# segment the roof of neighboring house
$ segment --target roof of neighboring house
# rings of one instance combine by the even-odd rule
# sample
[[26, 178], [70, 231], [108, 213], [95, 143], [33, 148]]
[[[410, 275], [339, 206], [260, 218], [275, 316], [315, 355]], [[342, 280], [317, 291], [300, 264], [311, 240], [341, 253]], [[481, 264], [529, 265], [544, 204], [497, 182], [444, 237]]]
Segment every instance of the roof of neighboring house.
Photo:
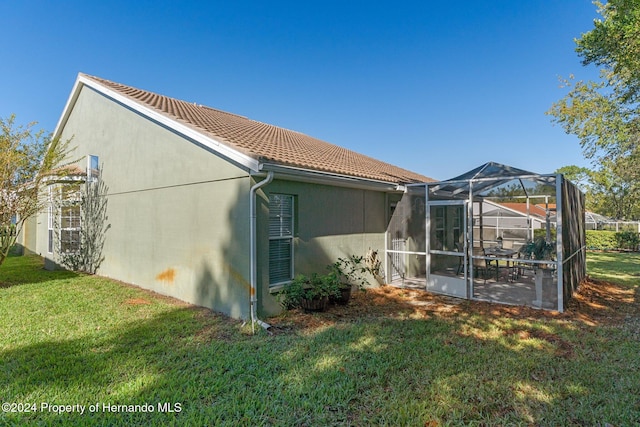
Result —
[[[549, 203], [548, 206], [549, 209], [552, 210], [556, 210], [556, 204], [554, 203]], [[543, 204], [537, 204], [535, 205], [541, 208], [541, 209], [545, 209], [545, 205]]]
[[80, 74], [78, 78], [83, 84], [87, 84], [100, 92], [101, 87], [118, 94], [135, 103], [167, 118], [174, 123], [185, 126], [211, 139], [217, 144], [225, 145], [225, 150], [230, 150], [254, 160], [261, 166], [270, 165], [289, 167], [363, 179], [398, 184], [433, 181], [433, 179], [306, 135], [298, 132], [267, 124], [244, 117], [205, 106], [175, 99], [92, 76]]
[[63, 180], [70, 177], [73, 178], [86, 177], [86, 170], [83, 170], [80, 166], [72, 164], [73, 165], [67, 165], [50, 170], [46, 175], [46, 179], [50, 182], [54, 182], [57, 180]]
[[616, 221], [612, 219], [602, 215], [589, 211], [585, 211], [585, 222], [598, 224], [599, 223], [605, 223], [614, 222]]
[[[527, 207], [526, 203], [510, 202], [504, 203], [498, 203], [501, 205], [508, 208], [526, 215], [527, 211]], [[533, 216], [537, 216], [542, 218], [546, 218], [546, 212], [545, 208], [539, 205], [534, 205], [530, 204], [529, 209], [529, 213]]]

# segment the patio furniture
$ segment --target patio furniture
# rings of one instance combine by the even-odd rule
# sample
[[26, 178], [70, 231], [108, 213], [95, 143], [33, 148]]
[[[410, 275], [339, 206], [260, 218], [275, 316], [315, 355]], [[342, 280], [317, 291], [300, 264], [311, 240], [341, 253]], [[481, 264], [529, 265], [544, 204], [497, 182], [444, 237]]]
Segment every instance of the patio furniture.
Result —
[[526, 262], [526, 261], [531, 259], [531, 255], [530, 252], [525, 251], [525, 246], [522, 246], [517, 253], [516, 260], [514, 263], [514, 278], [519, 278], [524, 275], [525, 271], [530, 272], [533, 276], [535, 270], [533, 264]]
[[[463, 271], [464, 267], [464, 256], [460, 257], [458, 257], [458, 265], [456, 273], [456, 275], [458, 275]], [[463, 251], [462, 245], [459, 243], [455, 243], [454, 246], [456, 252], [458, 252], [462, 253]]]
[[484, 249], [480, 248], [473, 248], [473, 261], [474, 275], [477, 276], [478, 272], [482, 271], [485, 283], [486, 283], [487, 277], [492, 271], [496, 271], [496, 281], [499, 277], [499, 273], [497, 261], [495, 265], [488, 261]]
[[500, 273], [500, 260], [506, 260], [506, 266], [501, 268], [505, 268], [510, 272], [508, 277], [513, 278], [513, 265], [515, 265], [515, 262], [512, 263], [511, 259], [517, 254], [516, 250], [505, 248], [494, 247], [485, 249], [485, 253], [487, 256], [497, 258], [494, 260], [488, 260], [489, 264], [493, 265], [493, 261], [495, 261], [496, 281], [500, 280], [499, 279]]

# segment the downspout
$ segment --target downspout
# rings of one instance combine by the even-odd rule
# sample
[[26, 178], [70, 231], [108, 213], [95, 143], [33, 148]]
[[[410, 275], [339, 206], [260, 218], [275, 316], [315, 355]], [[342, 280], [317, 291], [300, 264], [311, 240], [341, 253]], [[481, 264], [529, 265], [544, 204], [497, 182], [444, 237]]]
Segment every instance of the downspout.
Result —
[[252, 332], [256, 322], [266, 330], [271, 326], [257, 318], [257, 242], [257, 225], [256, 202], [256, 193], [258, 189], [269, 184], [273, 180], [274, 172], [269, 170], [265, 179], [253, 185], [250, 190], [250, 309], [252, 328]]

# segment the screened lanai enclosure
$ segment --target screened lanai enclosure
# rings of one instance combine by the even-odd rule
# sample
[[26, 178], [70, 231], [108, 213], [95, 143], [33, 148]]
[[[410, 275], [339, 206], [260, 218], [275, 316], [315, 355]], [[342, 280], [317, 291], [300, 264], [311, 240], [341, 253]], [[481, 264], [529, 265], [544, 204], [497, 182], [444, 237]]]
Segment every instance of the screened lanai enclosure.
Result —
[[[395, 207], [386, 234], [386, 263], [387, 281], [399, 286], [423, 288], [431, 292], [464, 298], [562, 311], [586, 274], [586, 264], [584, 195], [569, 181], [559, 174], [542, 175], [491, 162], [449, 180], [410, 185]], [[508, 204], [510, 212], [522, 212], [517, 223], [509, 217], [502, 218], [502, 227], [497, 227], [494, 220], [496, 208]]]

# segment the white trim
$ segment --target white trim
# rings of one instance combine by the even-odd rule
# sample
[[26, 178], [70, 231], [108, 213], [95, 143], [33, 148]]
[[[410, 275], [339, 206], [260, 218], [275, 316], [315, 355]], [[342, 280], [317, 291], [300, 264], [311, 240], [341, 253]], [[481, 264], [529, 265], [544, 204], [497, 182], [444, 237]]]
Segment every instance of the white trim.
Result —
[[176, 121], [117, 92], [82, 74], [79, 74], [73, 88], [59, 121], [54, 132], [54, 137], [59, 137], [62, 130], [80, 93], [82, 87], [86, 86], [111, 99], [123, 105], [149, 119], [158, 123], [198, 143], [224, 157], [242, 166], [251, 171], [258, 172], [260, 168], [260, 162], [241, 152], [226, 146], [216, 139], [206, 136], [202, 133]]
[[80, 92], [81, 84], [80, 79], [81, 75], [79, 75], [75, 82], [71, 92], [63, 110], [63, 112], [58, 121], [54, 131], [52, 140], [60, 136], [61, 131], [67, 121], [73, 107], [78, 97]]
[[404, 254], [415, 255], [427, 255], [427, 252], [408, 251], [393, 250], [391, 249], [389, 250], [387, 250], [387, 252], [392, 253]]

